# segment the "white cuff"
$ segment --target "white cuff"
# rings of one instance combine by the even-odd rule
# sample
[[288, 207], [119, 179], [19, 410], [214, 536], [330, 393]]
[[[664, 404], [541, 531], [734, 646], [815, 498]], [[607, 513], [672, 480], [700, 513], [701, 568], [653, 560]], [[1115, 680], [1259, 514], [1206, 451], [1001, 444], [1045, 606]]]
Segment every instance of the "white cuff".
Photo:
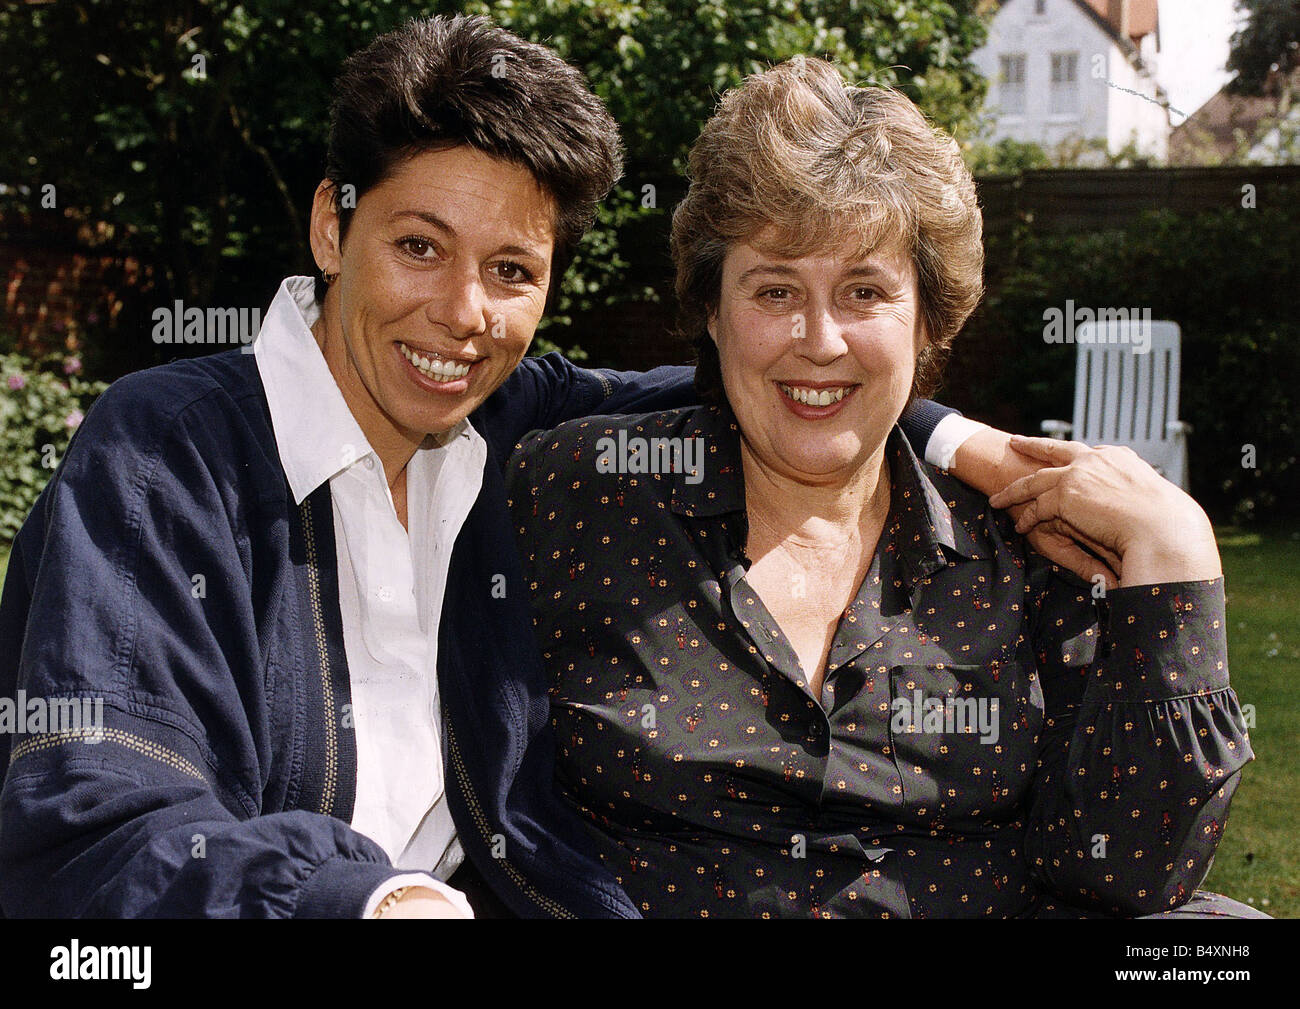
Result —
[[372, 893], [365, 906], [362, 917], [367, 919], [371, 918], [382, 901], [391, 893], [401, 887], [408, 886], [420, 886], [432, 889], [448, 900], [469, 919], [474, 919], [474, 913], [463, 893], [425, 873], [405, 873], [388, 879]]
[[956, 452], [970, 437], [989, 426], [952, 412], [944, 417], [937, 424], [926, 445], [925, 460], [929, 463], [946, 472], [950, 469]]

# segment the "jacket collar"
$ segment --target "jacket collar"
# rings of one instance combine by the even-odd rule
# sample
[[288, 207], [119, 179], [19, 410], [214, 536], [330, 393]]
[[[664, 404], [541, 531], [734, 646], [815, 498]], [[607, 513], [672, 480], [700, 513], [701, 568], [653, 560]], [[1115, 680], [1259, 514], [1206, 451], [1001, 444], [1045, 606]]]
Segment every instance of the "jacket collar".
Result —
[[[891, 500], [886, 532], [897, 546], [898, 559], [910, 587], [948, 564], [949, 553], [968, 560], [978, 555], [979, 548], [968, 529], [954, 518], [952, 506], [939, 491], [896, 423], [887, 438], [886, 449], [891, 479]], [[746, 510], [739, 426], [731, 409], [724, 405], [695, 408], [682, 430], [682, 437], [700, 437], [704, 444], [704, 479], [691, 484], [684, 473], [674, 474], [671, 508], [677, 514], [696, 519], [720, 517]]]

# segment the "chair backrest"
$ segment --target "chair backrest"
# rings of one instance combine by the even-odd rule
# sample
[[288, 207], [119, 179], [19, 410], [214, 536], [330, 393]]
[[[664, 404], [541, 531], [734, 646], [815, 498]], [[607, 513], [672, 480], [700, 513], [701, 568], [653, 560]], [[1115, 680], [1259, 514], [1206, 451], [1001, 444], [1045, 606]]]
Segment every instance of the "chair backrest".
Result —
[[1073, 437], [1088, 444], [1126, 444], [1154, 466], [1165, 460], [1165, 447], [1174, 445], [1167, 425], [1178, 419], [1181, 359], [1179, 326], [1171, 321], [1106, 321], [1100, 323], [1086, 322], [1079, 325], [1076, 334], [1077, 351]]

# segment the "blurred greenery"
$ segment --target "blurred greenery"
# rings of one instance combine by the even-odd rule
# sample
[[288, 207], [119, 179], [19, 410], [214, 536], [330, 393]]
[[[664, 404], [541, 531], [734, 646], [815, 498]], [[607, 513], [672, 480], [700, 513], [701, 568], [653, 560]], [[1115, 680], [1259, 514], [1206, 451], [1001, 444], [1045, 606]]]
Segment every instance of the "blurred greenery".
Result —
[[[0, 118], [0, 211], [29, 215], [59, 213], [98, 225], [115, 248], [130, 248], [158, 267], [151, 305], [181, 298], [192, 305], [267, 305], [281, 277], [313, 270], [304, 235], [311, 196], [322, 173], [331, 82], [344, 57], [410, 17], [442, 13], [484, 13], [522, 36], [552, 46], [584, 71], [625, 131], [628, 178], [607, 204], [565, 282], [557, 313], [649, 297], [646, 279], [626, 266], [621, 250], [637, 238], [636, 220], [669, 211], [668, 198], [643, 206], [644, 185], [671, 187], [684, 167], [686, 152], [721, 91], [753, 72], [800, 52], [835, 59], [847, 77], [895, 84], [920, 103], [938, 124], [961, 135], [973, 129], [986, 86], [967, 57], [985, 38], [977, 0], [753, 0], [740, 6], [715, 0], [470, 0], [77, 0], [0, 6], [0, 88], [17, 114]], [[140, 339], [110, 340], [92, 335], [85, 353], [91, 372], [108, 378], [160, 361], [177, 350]], [[57, 210], [39, 206], [45, 185], [55, 185]], [[143, 322], [126, 312], [115, 323], [137, 334]]]
[[60, 354], [34, 361], [20, 354], [0, 355], [0, 543], [11, 542], [61, 458], [92, 400], [106, 387], [104, 383], [84, 380], [80, 375], [82, 367], [78, 358]]
[[1103, 137], [1086, 138], [1075, 135], [1047, 149], [1038, 143], [1005, 138], [993, 142], [985, 138], [970, 141], [965, 145], [964, 158], [967, 165], [976, 176], [1001, 175], [1016, 175], [1026, 171], [1049, 168], [1089, 167], [1094, 168], [1150, 168], [1155, 164], [1153, 157], [1142, 151], [1134, 139], [1113, 150]]
[[1287, 87], [1289, 77], [1300, 65], [1300, 5], [1291, 0], [1236, 0], [1236, 7], [1241, 19], [1231, 40], [1227, 68], [1234, 75], [1229, 90], [1243, 94], [1266, 94], [1276, 86]]
[[[986, 238], [988, 261], [997, 271], [986, 279], [988, 295], [955, 343], [940, 400], [1005, 428], [1036, 434], [1040, 420], [1072, 418], [1076, 346], [1044, 343], [1044, 311], [1072, 299], [1077, 306], [1149, 308], [1153, 318], [1177, 321], [1183, 338], [1181, 418], [1194, 426], [1189, 441], [1191, 492], [1218, 522], [1290, 516], [1300, 495], [1300, 431], [1293, 406], [1300, 361], [1300, 323], [1294, 311], [1294, 293], [1300, 285], [1300, 269], [1289, 236], [1300, 234], [1300, 191], [1283, 191], [1255, 210], [1234, 206], [1187, 216], [1167, 210], [1144, 212], [1121, 230], [1085, 232], [1051, 232], [1024, 221], [1009, 233]], [[1255, 466], [1245, 466], [1247, 445], [1254, 445]]]

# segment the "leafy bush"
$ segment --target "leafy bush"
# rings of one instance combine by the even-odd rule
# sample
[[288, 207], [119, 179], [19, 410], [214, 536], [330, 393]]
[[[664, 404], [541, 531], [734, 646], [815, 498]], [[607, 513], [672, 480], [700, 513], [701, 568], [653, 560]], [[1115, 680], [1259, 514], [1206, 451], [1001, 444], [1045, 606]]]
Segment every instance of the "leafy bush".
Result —
[[[551, 46], [583, 72], [624, 129], [627, 175], [576, 261], [555, 306], [556, 322], [590, 308], [644, 300], [648, 280], [618, 262], [634, 263], [638, 222], [655, 217], [639, 205], [644, 186], [681, 173], [689, 146], [723, 90], [763, 67], [798, 53], [821, 53], [837, 63], [849, 79], [895, 83], [947, 129], [969, 130], [981, 106], [985, 85], [969, 55], [986, 39], [985, 23], [972, 0], [762, 0], [741, 4], [718, 0], [386, 0], [305, 3], [286, 0], [204, 0], [183, 5], [184, 15], [160, 16], [158, 0], [83, 0], [73, 3], [0, 4], [0, 91], [21, 114], [0, 115], [0, 217], [27, 214], [43, 228], [62, 218], [99, 229], [115, 252], [126, 249], [151, 268], [147, 288], [113, 319], [128, 340], [96, 330], [89, 341], [106, 376], [123, 374], [190, 351], [137, 338], [151, 308], [179, 298], [198, 306], [265, 306], [285, 274], [314, 271], [306, 237], [310, 198], [320, 180], [332, 83], [346, 55], [411, 17], [442, 13], [484, 13], [519, 35]], [[57, 183], [57, 209], [41, 207], [42, 186]], [[658, 203], [660, 217], [672, 206], [667, 196]]]
[[0, 545], [11, 542], [64, 453], [91, 402], [106, 388], [106, 383], [82, 380], [80, 359], [59, 353], [35, 361], [21, 354], [0, 355]]
[[[1236, 207], [1191, 215], [1164, 210], [1144, 213], [1123, 230], [1061, 234], [1023, 226], [988, 243], [988, 297], [956, 342], [941, 400], [1006, 428], [1035, 434], [1042, 419], [1072, 417], [1075, 346], [1044, 343], [1044, 311], [1072, 299], [1076, 306], [1150, 308], [1153, 318], [1177, 321], [1183, 336], [1181, 414], [1193, 427], [1189, 444], [1191, 491], [1215, 519], [1245, 520], [1291, 513], [1300, 490], [1299, 432], [1293, 404], [1300, 367], [1300, 322], [1292, 304], [1300, 279], [1291, 236], [1300, 234], [1300, 192], [1255, 210]], [[1254, 467], [1246, 466], [1249, 446], [1254, 446]]]

